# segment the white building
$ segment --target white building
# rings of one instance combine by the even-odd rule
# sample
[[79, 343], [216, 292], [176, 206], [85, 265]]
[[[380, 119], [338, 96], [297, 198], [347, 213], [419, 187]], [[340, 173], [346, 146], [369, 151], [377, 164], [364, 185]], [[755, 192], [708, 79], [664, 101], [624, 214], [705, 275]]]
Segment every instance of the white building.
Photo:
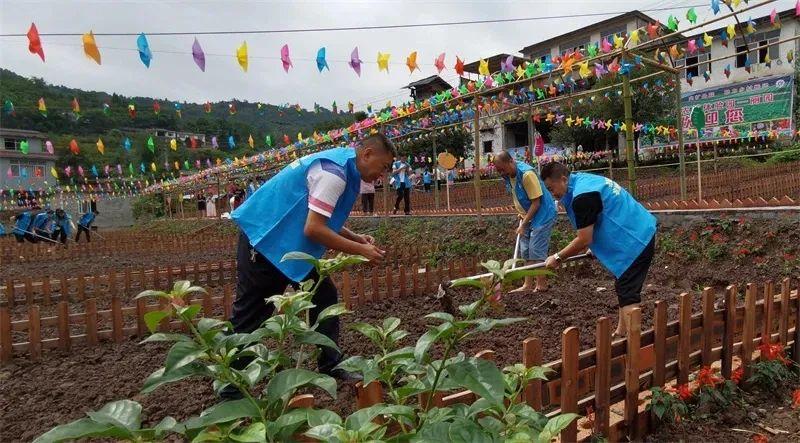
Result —
[[[37, 191], [44, 186], [45, 180], [51, 179], [50, 170], [55, 164], [56, 156], [47, 152], [45, 146], [46, 138], [45, 134], [35, 131], [0, 128], [0, 189], [32, 190]], [[21, 149], [24, 141], [28, 143], [28, 153], [23, 153]]]

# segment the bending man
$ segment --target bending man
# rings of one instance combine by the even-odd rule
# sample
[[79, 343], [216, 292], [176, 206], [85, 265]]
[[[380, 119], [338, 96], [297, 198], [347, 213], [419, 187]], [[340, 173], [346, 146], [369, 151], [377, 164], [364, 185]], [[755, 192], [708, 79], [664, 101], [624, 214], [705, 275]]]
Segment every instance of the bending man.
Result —
[[[237, 292], [233, 307], [231, 321], [235, 332], [244, 333], [254, 331], [272, 314], [273, 306], [264, 302], [267, 297], [283, 293], [288, 285], [295, 287], [305, 279], [319, 279], [311, 264], [301, 260], [280, 261], [289, 252], [300, 251], [321, 259], [327, 249], [363, 256], [373, 261], [380, 261], [385, 253], [374, 244], [372, 236], [355, 234], [343, 226], [359, 194], [361, 181], [373, 182], [391, 167], [395, 148], [384, 135], [373, 135], [366, 138], [357, 149], [347, 148], [334, 148], [296, 160], [267, 182], [231, 214], [241, 231], [237, 255]], [[328, 277], [320, 286], [312, 301], [317, 306], [310, 311], [310, 322], [314, 324], [319, 313], [327, 307], [338, 302], [338, 294], [335, 285]], [[340, 369], [334, 369], [343, 357], [339, 352], [330, 348], [322, 348], [318, 361], [319, 371], [343, 380], [354, 380], [352, 375]], [[337, 342], [339, 331], [339, 318], [335, 317], [321, 321], [318, 331]], [[236, 398], [234, 390], [222, 391], [222, 398]]]
[[641, 300], [641, 291], [654, 255], [656, 224], [656, 219], [624, 189], [611, 179], [589, 173], [570, 173], [565, 165], [553, 162], [544, 166], [541, 173], [542, 179], [554, 197], [558, 199], [565, 209], [573, 227], [577, 229], [577, 237], [562, 250], [547, 258], [546, 266], [556, 269], [562, 260], [583, 252], [589, 247], [603, 266], [616, 277], [615, 287], [619, 302], [619, 319], [615, 337], [627, 336], [627, 320], [631, 311], [638, 306]]
[[[516, 232], [520, 237], [520, 257], [529, 263], [545, 261], [549, 253], [549, 247], [552, 230], [556, 220], [556, 208], [554, 199], [532, 167], [524, 162], [514, 160], [508, 152], [504, 151], [497, 155], [494, 162], [496, 169], [504, 179], [507, 189], [511, 194], [520, 219]], [[536, 292], [544, 292], [547, 288], [547, 276], [541, 275], [536, 277], [536, 284], [534, 289], [532, 276], [526, 277], [523, 286], [512, 292], [526, 291], [532, 289]]]

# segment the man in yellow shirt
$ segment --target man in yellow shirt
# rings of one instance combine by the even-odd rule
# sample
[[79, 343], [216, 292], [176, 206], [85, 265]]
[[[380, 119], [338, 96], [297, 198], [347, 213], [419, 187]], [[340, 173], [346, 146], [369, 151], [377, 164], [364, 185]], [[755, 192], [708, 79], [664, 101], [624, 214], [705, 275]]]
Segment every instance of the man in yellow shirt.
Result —
[[[520, 237], [520, 257], [529, 263], [545, 261], [549, 254], [549, 246], [552, 229], [556, 220], [556, 207], [554, 199], [532, 167], [524, 162], [514, 160], [509, 153], [504, 151], [495, 158], [495, 167], [505, 181], [507, 190], [511, 193], [521, 221], [516, 232]], [[536, 276], [536, 285], [534, 289], [532, 277], [526, 277], [524, 285], [513, 292], [526, 291], [532, 289], [536, 292], [544, 292], [547, 288], [547, 276]]]

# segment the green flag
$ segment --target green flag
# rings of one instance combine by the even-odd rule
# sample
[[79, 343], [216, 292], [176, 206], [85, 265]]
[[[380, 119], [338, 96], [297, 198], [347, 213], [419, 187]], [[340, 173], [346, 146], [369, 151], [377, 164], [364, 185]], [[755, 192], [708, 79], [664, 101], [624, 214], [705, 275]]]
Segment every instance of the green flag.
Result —
[[696, 127], [699, 133], [704, 130], [706, 120], [705, 114], [702, 108], [698, 106], [692, 109], [691, 118], [692, 124]]
[[22, 140], [19, 145], [19, 150], [24, 154], [28, 154], [29, 152], [29, 144], [27, 140]]
[[155, 145], [153, 140], [152, 137], [149, 137], [147, 142], [147, 146], [149, 150], [153, 153], [155, 152]]

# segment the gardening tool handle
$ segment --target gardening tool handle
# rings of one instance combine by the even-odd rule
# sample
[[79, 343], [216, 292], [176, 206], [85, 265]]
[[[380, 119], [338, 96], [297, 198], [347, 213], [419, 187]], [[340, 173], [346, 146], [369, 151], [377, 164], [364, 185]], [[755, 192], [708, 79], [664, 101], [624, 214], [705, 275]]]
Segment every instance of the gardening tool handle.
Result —
[[[517, 233], [514, 252], [513, 255], [513, 260], [515, 260], [514, 265], [512, 265], [512, 269], [516, 269], [516, 260], [518, 259], [519, 255], [519, 251], [521, 235]], [[522, 221], [520, 221], [519, 225], [521, 228], [522, 224]]]
[[[545, 266], [545, 262], [538, 263], [522, 266], [514, 269], [517, 270], [528, 270], [544, 268]], [[563, 260], [563, 264], [564, 263], [570, 262], [592, 257], [592, 255], [588, 253], [576, 255]], [[469, 277], [464, 277], [467, 279], [477, 280], [483, 278], [490, 277], [494, 274], [491, 273], [486, 273], [482, 274]], [[452, 285], [452, 281], [448, 281], [445, 286], [448, 287]]]
[[55, 244], [59, 244], [60, 243], [56, 241], [41, 235], [37, 233], [24, 230], [21, 229], [19, 230], [25, 233], [30, 234]]

